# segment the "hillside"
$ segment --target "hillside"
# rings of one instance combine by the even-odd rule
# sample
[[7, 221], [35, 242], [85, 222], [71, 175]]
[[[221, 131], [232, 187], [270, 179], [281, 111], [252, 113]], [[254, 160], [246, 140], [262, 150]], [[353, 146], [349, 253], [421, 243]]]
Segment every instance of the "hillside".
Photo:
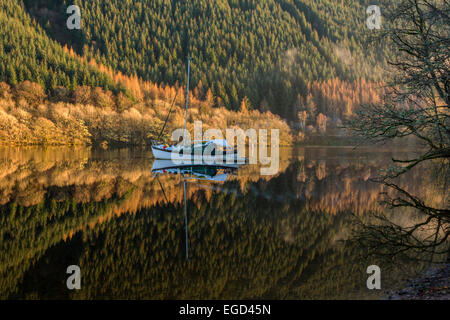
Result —
[[0, 0], [0, 27], [2, 36], [0, 38], [0, 81], [5, 81], [12, 85], [25, 80], [36, 82], [48, 89], [63, 86], [69, 89], [74, 89], [78, 85], [83, 84], [93, 86], [98, 86], [118, 92], [125, 90], [114, 84], [109, 76], [86, 63], [66, 54], [58, 42], [50, 39], [43, 29], [36, 24], [25, 11], [23, 6], [14, 1], [8, 0]]
[[[227, 127], [280, 128], [284, 145], [293, 141], [305, 141], [309, 135], [324, 134], [328, 128], [336, 128], [361, 104], [379, 101], [378, 89], [385, 48], [370, 51], [366, 46], [364, 1], [351, 4], [343, 1], [337, 6], [327, 0], [204, 1], [199, 0], [186, 3], [175, 1], [99, 1], [75, 1], [82, 9], [82, 30], [70, 30], [66, 28], [68, 1], [25, 1], [0, 0], [0, 27], [4, 35], [0, 40], [0, 96], [3, 100], [0, 111], [0, 144], [65, 144], [98, 142], [142, 144], [159, 131], [174, 95], [178, 92], [177, 109], [169, 121], [168, 129], [182, 125], [181, 107], [184, 103], [185, 56], [193, 55], [191, 113], [211, 126]], [[297, 131], [293, 137], [287, 124]], [[256, 112], [243, 117], [252, 108]]]
[[[153, 83], [141, 81], [134, 77], [130, 77], [85, 57], [79, 55], [49, 37], [46, 31], [29, 16], [23, 6], [10, 0], [0, 0], [0, 27], [4, 35], [0, 40], [0, 144], [22, 145], [27, 144], [87, 144], [96, 143], [131, 144], [146, 144], [158, 134], [167, 115], [169, 105], [178, 91], [175, 107], [166, 129], [170, 130], [184, 125], [184, 97], [183, 88], [177, 87], [159, 86]], [[269, 113], [261, 113], [256, 110], [250, 112], [245, 108], [236, 112], [220, 108], [213, 108], [213, 100], [210, 90], [201, 98], [197, 92], [191, 96], [190, 115], [201, 113], [197, 119], [208, 123], [206, 127], [217, 127], [238, 126], [244, 128], [278, 128], [281, 132], [281, 144], [289, 144], [292, 140], [288, 127], [284, 121]], [[191, 116], [189, 128], [193, 125]]]
[[[171, 0], [165, 1], [138, 0], [134, 1], [112, 0], [79, 0], [75, 1], [45, 0], [24, 0], [26, 11], [42, 25], [50, 37], [73, 48], [80, 55], [128, 75], [135, 75], [144, 80], [172, 85], [185, 83], [185, 56], [194, 56], [191, 87], [197, 87], [198, 95], [205, 96], [207, 89], [211, 87], [216, 105], [238, 110], [243, 98], [248, 97], [249, 105], [261, 110], [269, 110], [286, 118], [295, 117], [300, 109], [297, 96], [306, 96], [309, 82], [336, 78], [349, 81], [365, 78], [369, 80], [379, 80], [381, 76], [380, 68], [386, 48], [368, 49], [366, 45], [365, 10], [369, 1], [341, 1], [337, 6], [334, 0], [273, 0], [253, 1], [223, 0], [217, 1], [197, 0], [188, 2]], [[80, 6], [82, 15], [82, 30], [68, 30], [65, 25], [66, 7], [74, 3]]]

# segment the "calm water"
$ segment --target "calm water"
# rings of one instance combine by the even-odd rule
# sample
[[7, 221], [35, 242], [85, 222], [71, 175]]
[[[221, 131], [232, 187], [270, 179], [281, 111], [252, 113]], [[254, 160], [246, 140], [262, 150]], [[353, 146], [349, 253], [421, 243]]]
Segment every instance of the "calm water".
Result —
[[[273, 176], [261, 176], [258, 165], [241, 166], [237, 171], [229, 172], [225, 182], [189, 179], [178, 174], [156, 174], [151, 172], [153, 162], [150, 151], [126, 149], [101, 151], [83, 148], [2, 148], [0, 155], [0, 298], [35, 299], [39, 298], [86, 299], [125, 298], [160, 299], [300, 299], [375, 298], [380, 294], [366, 289], [366, 266], [382, 262], [363, 260], [360, 255], [364, 249], [347, 243], [352, 225], [352, 214], [361, 217], [383, 208], [378, 204], [378, 195], [383, 188], [369, 179], [376, 176], [379, 169], [388, 164], [394, 153], [388, 150], [378, 150], [342, 148], [303, 148], [282, 150], [279, 173]], [[69, 291], [66, 286], [66, 267], [77, 264], [81, 269], [81, 290]], [[417, 173], [403, 181], [415, 192], [421, 193], [421, 174]], [[394, 272], [383, 275], [383, 287], [392, 285], [404, 275]]]

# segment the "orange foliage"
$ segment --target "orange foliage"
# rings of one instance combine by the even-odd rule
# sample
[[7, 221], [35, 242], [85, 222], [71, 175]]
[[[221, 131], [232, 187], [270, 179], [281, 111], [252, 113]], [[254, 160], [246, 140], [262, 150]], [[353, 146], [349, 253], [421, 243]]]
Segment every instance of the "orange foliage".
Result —
[[[306, 100], [311, 100], [317, 109], [316, 117], [320, 112], [335, 120], [342, 119], [352, 116], [355, 109], [364, 104], [379, 103], [383, 94], [383, 84], [381, 83], [367, 81], [363, 78], [353, 82], [348, 82], [336, 78], [321, 82], [313, 82], [308, 85], [308, 95], [309, 99], [304, 98], [303, 109], [309, 109]], [[314, 122], [314, 119], [309, 118]]]

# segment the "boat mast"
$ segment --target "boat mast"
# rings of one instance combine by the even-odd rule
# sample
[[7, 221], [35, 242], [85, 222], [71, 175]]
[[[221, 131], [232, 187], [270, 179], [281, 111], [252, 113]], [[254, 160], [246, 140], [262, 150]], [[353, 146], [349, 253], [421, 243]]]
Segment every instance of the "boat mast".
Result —
[[186, 144], [187, 126], [188, 105], [189, 101], [189, 87], [190, 69], [190, 62], [192, 58], [190, 57], [188, 57], [188, 64], [187, 83], [186, 97], [185, 116], [185, 122], [184, 135], [183, 140], [185, 146]]
[[186, 261], [190, 260], [189, 259], [188, 250], [188, 223], [187, 204], [186, 185], [184, 174], [182, 174], [184, 191], [184, 199], [185, 217], [185, 253]]

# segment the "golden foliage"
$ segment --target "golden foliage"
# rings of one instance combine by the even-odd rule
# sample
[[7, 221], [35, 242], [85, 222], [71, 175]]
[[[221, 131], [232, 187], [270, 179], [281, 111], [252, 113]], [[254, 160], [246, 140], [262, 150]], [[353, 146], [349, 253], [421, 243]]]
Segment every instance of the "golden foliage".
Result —
[[[143, 95], [143, 100], [134, 103], [122, 92], [116, 96], [98, 87], [78, 86], [68, 100], [65, 88], [57, 88], [49, 100], [45, 100], [39, 85], [27, 82], [18, 85], [14, 90], [16, 95], [14, 100], [7, 98], [10, 88], [6, 85], [0, 84], [0, 120], [0, 144], [79, 144], [100, 143], [148, 144], [152, 138], [156, 138], [168, 114], [171, 102], [178, 90], [177, 99], [167, 125], [165, 134], [173, 130], [184, 126], [184, 105], [183, 90], [179, 88], [142, 83], [141, 91]], [[189, 120], [188, 128], [193, 135], [193, 120], [203, 121], [203, 129], [216, 128], [223, 130], [224, 138], [226, 128], [257, 129], [278, 129], [280, 133], [280, 145], [288, 145], [292, 143], [291, 129], [280, 117], [268, 112], [262, 113], [256, 110], [248, 110], [246, 107], [239, 111], [231, 111], [223, 107], [214, 107], [210, 104], [211, 100], [210, 91], [207, 91], [205, 100], [200, 100], [194, 96], [190, 97]], [[59, 95], [65, 98], [60, 101], [54, 97]]]
[[45, 92], [41, 85], [26, 80], [26, 81], [20, 83], [15, 86], [14, 90], [17, 97], [23, 98], [30, 104], [34, 106], [39, 104], [42, 103], [46, 96]]

